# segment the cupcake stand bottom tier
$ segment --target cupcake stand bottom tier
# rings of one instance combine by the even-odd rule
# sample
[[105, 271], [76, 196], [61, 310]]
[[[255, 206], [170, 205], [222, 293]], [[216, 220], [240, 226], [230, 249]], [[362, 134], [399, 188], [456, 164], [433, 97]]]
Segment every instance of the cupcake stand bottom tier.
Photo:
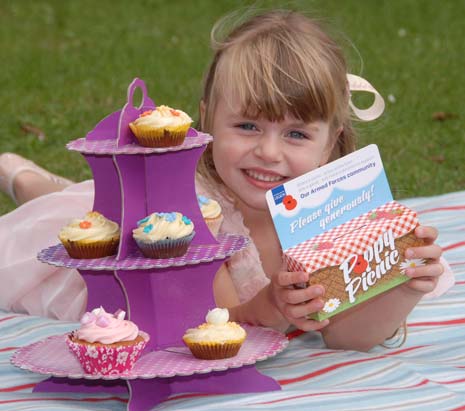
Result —
[[288, 340], [283, 334], [267, 328], [244, 325], [248, 335], [238, 354], [232, 358], [221, 360], [200, 360], [193, 357], [187, 347], [171, 347], [142, 355], [131, 371], [123, 374], [106, 376], [85, 374], [78, 361], [69, 350], [65, 342], [66, 335], [53, 336], [19, 349], [12, 358], [12, 362], [18, 367], [34, 372], [51, 376], [49, 380], [41, 383], [36, 391], [50, 392], [63, 391], [89, 392], [93, 391], [117, 393], [129, 390], [128, 410], [135, 411], [148, 410], [171, 395], [184, 392], [219, 393], [237, 393], [260, 392], [279, 390], [279, 384], [274, 380], [258, 372], [253, 364], [277, 354], [286, 347]]

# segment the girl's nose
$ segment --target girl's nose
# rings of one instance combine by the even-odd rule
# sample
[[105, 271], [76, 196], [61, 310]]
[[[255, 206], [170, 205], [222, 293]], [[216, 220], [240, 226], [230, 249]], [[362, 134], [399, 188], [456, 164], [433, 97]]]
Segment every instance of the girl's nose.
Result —
[[268, 134], [264, 134], [258, 138], [257, 143], [254, 150], [255, 155], [260, 158], [267, 163], [275, 163], [280, 161], [282, 154], [281, 139], [276, 135]]

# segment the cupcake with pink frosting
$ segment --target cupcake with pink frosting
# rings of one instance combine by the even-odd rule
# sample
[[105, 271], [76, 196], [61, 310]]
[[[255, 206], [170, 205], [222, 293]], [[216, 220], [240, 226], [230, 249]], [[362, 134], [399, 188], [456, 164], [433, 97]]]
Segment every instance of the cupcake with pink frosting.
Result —
[[70, 349], [77, 357], [86, 373], [94, 375], [118, 375], [131, 370], [149, 340], [149, 335], [138, 328], [136, 324], [125, 319], [125, 311], [119, 310], [113, 314], [108, 313], [101, 307], [85, 313], [81, 319], [81, 326], [66, 337], [66, 341]]

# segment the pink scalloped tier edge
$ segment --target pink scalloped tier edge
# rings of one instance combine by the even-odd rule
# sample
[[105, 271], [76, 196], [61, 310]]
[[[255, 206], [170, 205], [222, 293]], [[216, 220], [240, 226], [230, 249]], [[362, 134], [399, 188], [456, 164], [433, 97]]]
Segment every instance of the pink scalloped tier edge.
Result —
[[75, 355], [71, 353], [65, 341], [66, 335], [56, 335], [18, 349], [11, 358], [11, 362], [17, 367], [37, 373], [58, 377], [97, 379], [109, 379], [164, 378], [197, 374], [202, 374], [250, 365], [274, 356], [286, 348], [288, 340], [284, 334], [268, 328], [256, 327], [244, 324], [243, 326], [247, 333], [247, 337], [238, 354], [234, 357], [221, 360], [205, 360], [195, 359], [186, 346], [173, 347], [158, 351], [143, 353], [132, 369], [119, 374], [107, 375], [85, 373]]
[[74, 140], [67, 144], [67, 149], [87, 154], [111, 155], [118, 154], [152, 154], [184, 150], [202, 146], [212, 141], [212, 138], [209, 134], [198, 132], [196, 136], [187, 136], [182, 145], [160, 148], [145, 147], [135, 144], [131, 144], [118, 147], [116, 139], [100, 140], [89, 140], [85, 138], [81, 138]]
[[41, 251], [37, 257], [40, 261], [51, 265], [78, 269], [101, 270], [129, 270], [172, 267], [203, 263], [228, 257], [246, 247], [249, 242], [248, 238], [238, 235], [228, 234], [218, 235], [219, 244], [206, 244], [196, 245], [191, 244], [186, 254], [180, 257], [161, 259], [153, 259], [144, 257], [141, 252], [137, 249], [125, 258], [117, 261], [116, 256], [112, 256], [95, 259], [74, 259], [69, 256], [62, 244], [55, 245]]

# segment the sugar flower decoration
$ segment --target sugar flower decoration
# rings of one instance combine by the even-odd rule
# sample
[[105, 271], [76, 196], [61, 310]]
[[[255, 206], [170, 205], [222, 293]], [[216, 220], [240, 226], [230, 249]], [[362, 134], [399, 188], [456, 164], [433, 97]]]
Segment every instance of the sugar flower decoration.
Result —
[[143, 230], [144, 233], [148, 233], [152, 231], [153, 227], [153, 224], [149, 224], [145, 226]]
[[182, 220], [185, 225], [189, 225], [191, 224], [191, 220], [188, 217], [184, 216], [183, 215]]
[[330, 313], [334, 311], [338, 308], [340, 304], [340, 300], [337, 298], [330, 298], [332, 299], [327, 300], [323, 308], [323, 311], [327, 313]]
[[209, 203], [209, 199], [206, 197], [202, 195], [198, 195], [197, 197], [199, 205], [205, 205]]
[[426, 263], [426, 261], [422, 259], [405, 259], [400, 265], [401, 273], [405, 273], [405, 270], [409, 268], [413, 268], [421, 266], [424, 266]]

